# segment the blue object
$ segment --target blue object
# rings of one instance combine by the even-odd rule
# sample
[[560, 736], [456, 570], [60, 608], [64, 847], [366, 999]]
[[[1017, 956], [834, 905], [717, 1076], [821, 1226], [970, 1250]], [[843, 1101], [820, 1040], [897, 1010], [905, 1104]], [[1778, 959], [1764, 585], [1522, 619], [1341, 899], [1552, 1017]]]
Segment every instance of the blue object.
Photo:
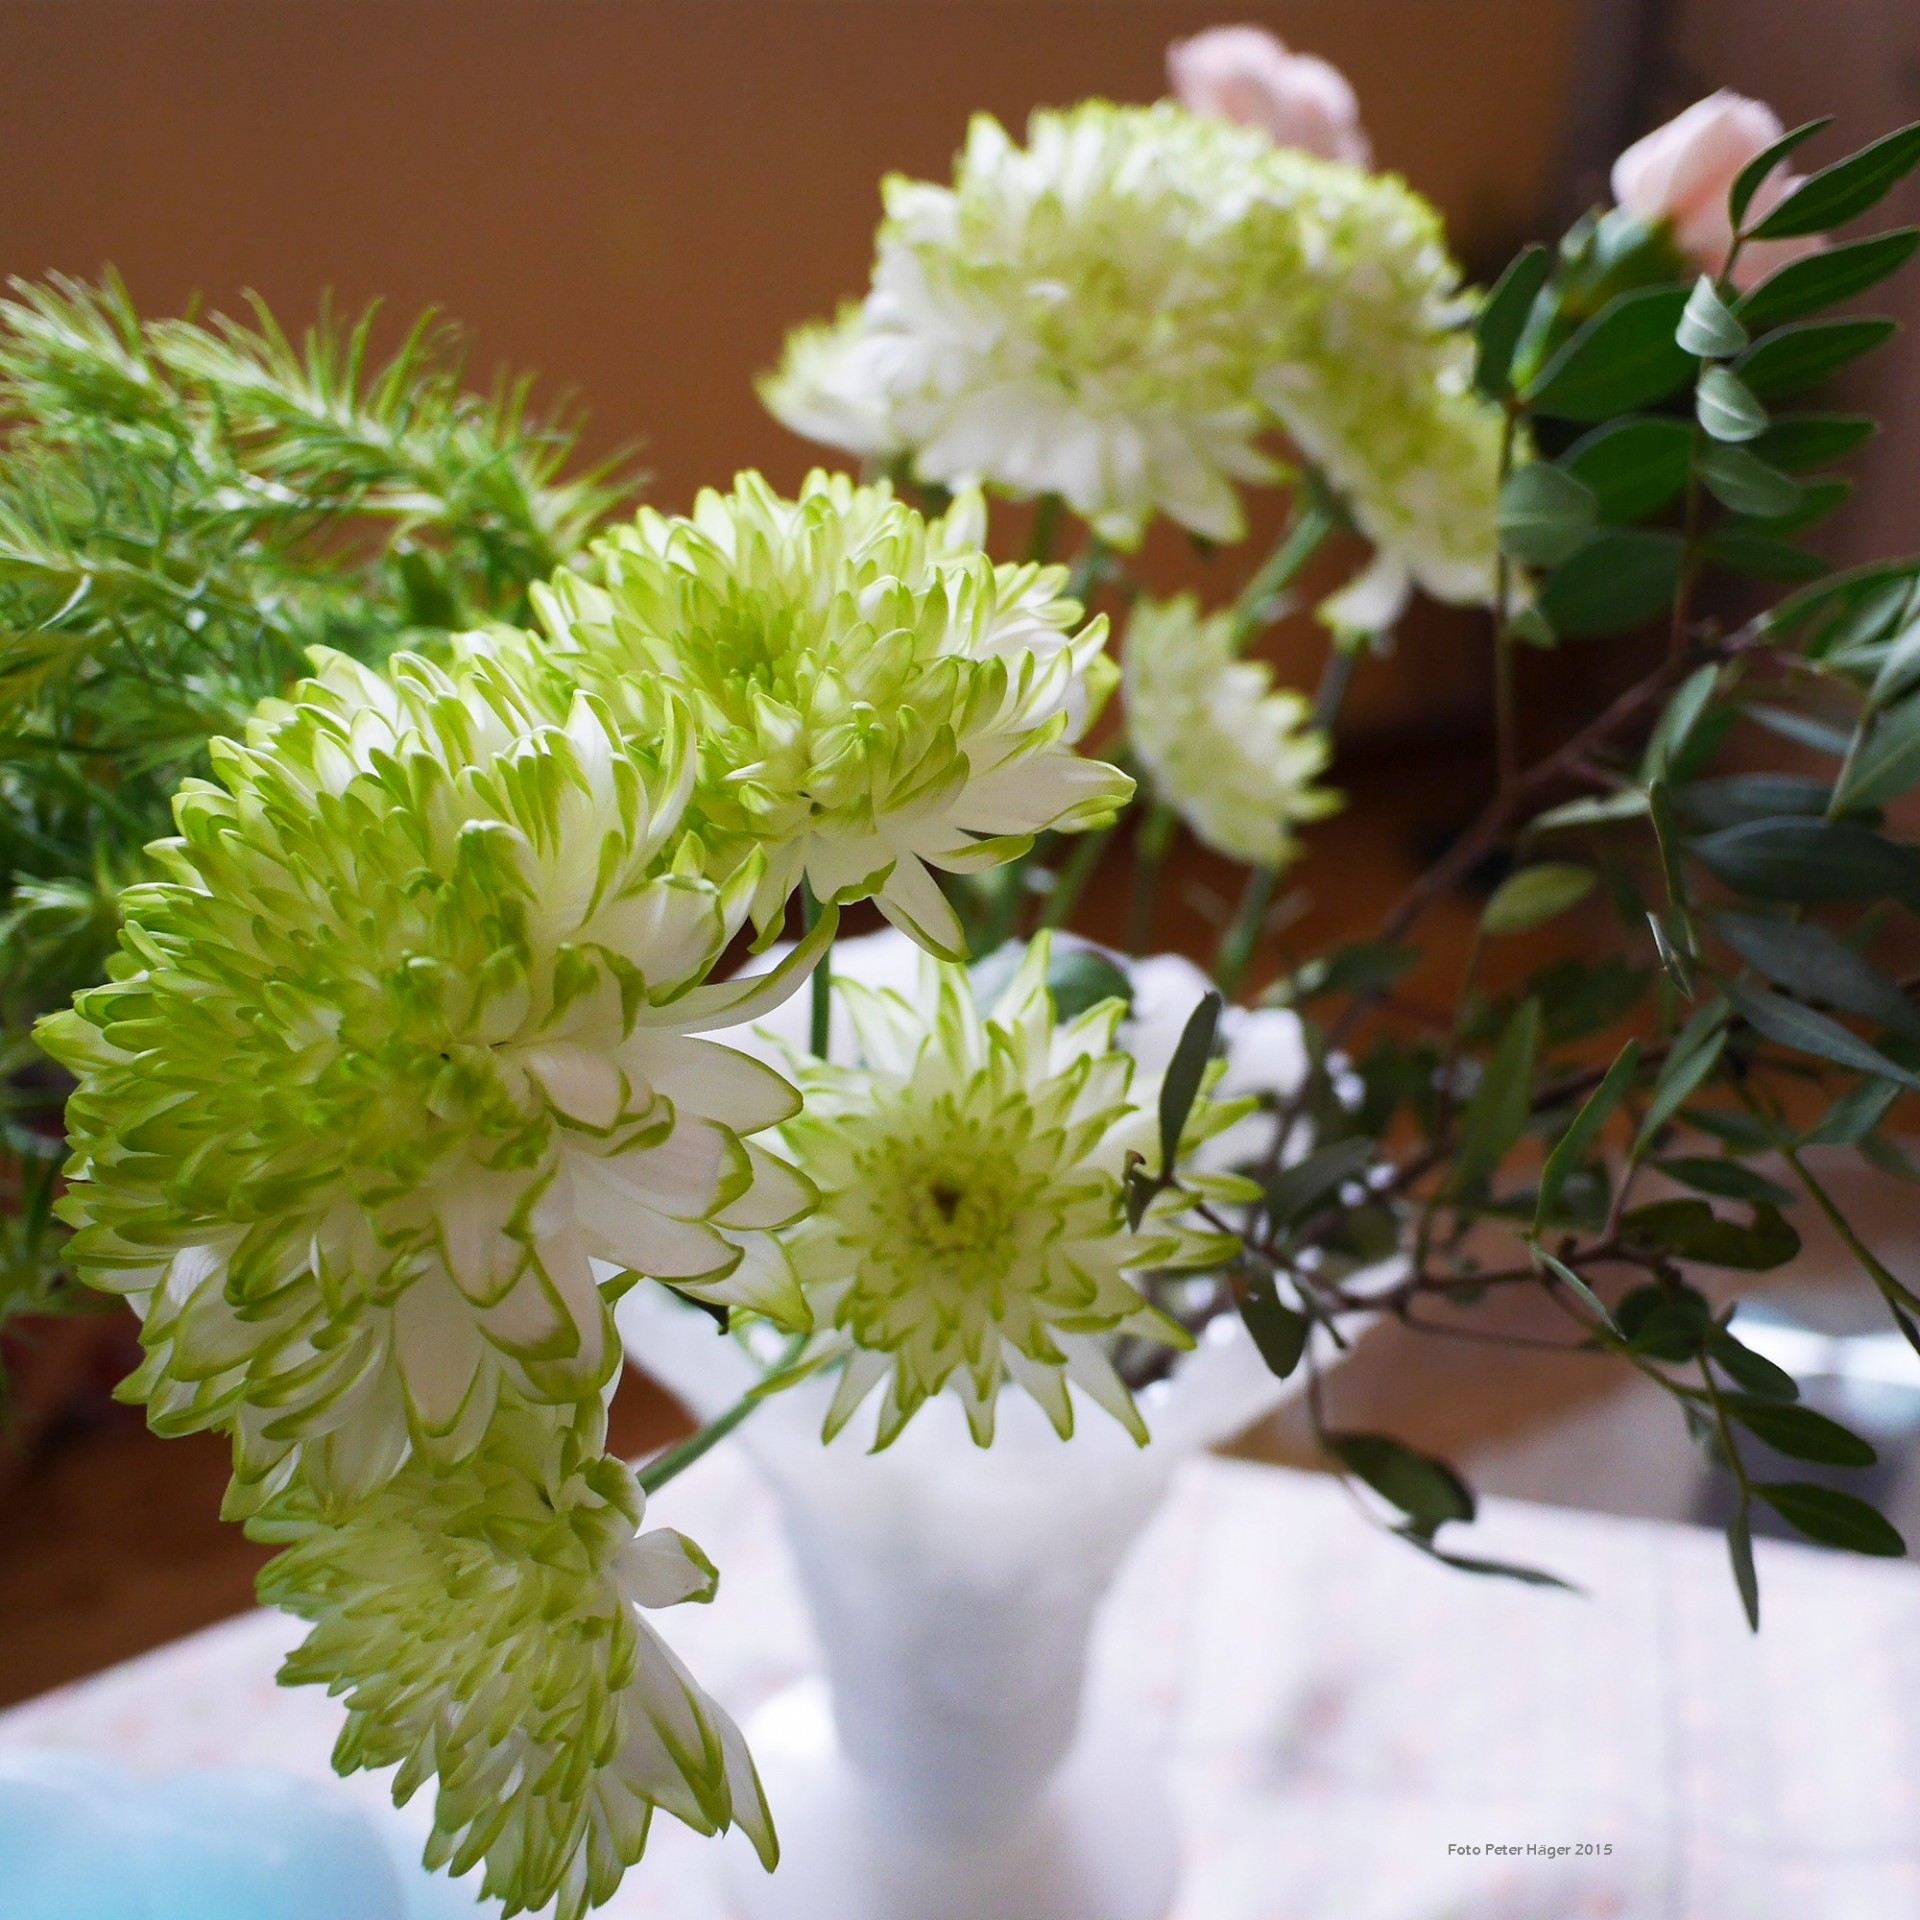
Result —
[[93, 1757], [48, 1750], [0, 1748], [0, 1911], [9, 1920], [452, 1920], [484, 1911], [471, 1888], [425, 1872], [414, 1853], [414, 1838], [396, 1822], [379, 1822], [338, 1790], [289, 1774], [260, 1769], [199, 1771], [151, 1781]]

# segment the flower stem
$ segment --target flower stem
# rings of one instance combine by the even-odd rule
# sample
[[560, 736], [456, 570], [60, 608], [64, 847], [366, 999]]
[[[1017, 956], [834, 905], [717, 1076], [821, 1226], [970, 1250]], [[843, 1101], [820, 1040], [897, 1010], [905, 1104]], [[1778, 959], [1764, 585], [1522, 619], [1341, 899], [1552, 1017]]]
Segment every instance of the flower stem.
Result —
[[1267, 865], [1250, 871], [1239, 906], [1218, 947], [1213, 978], [1224, 997], [1231, 999], [1240, 987], [1257, 946], [1273, 901], [1279, 875], [1279, 868]]
[[[831, 1021], [831, 945], [816, 965], [810, 980], [810, 1050], [823, 1061], [827, 1058]], [[809, 883], [802, 880], [802, 911], [804, 928], [810, 932], [820, 918], [820, 905]]]
[[1273, 598], [1295, 579], [1341, 521], [1336, 509], [1324, 498], [1316, 484], [1292, 520], [1287, 531], [1234, 604], [1230, 634], [1232, 650], [1238, 654], [1269, 620], [1267, 609]]
[[1062, 508], [1062, 501], [1058, 494], [1050, 492], [1040, 496], [1036, 503], [1027, 557], [1030, 563], [1046, 564], [1050, 558]]
[[737, 1428], [772, 1393], [787, 1383], [785, 1376], [795, 1373], [795, 1364], [809, 1337], [805, 1334], [794, 1334], [775, 1365], [738, 1402], [676, 1445], [655, 1456], [635, 1473], [642, 1490], [649, 1496], [681, 1474]]
[[1154, 802], [1136, 840], [1134, 879], [1128, 919], [1126, 953], [1134, 958], [1144, 953], [1151, 938], [1162, 866], [1178, 823], [1174, 811], [1163, 803]]
[[1062, 869], [1038, 919], [1040, 930], [1058, 929], [1065, 926], [1115, 834], [1118, 820], [1108, 825], [1080, 835], [1072, 856]]

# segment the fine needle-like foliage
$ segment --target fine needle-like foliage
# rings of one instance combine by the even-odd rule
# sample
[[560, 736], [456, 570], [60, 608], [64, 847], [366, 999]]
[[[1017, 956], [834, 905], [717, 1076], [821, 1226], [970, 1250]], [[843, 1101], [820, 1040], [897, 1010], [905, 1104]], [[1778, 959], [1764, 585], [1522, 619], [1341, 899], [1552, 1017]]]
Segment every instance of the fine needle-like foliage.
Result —
[[348, 325], [327, 318], [295, 341], [256, 300], [252, 322], [142, 319], [116, 277], [95, 286], [57, 277], [0, 301], [0, 1100], [4, 1100], [4, 1187], [18, 1198], [0, 1241], [0, 1316], [62, 1305], [61, 1231], [48, 1212], [65, 1084], [25, 1037], [35, 1017], [97, 981], [118, 936], [122, 888], [151, 874], [144, 848], [171, 831], [170, 797], [183, 777], [204, 772], [209, 738], [240, 733], [257, 702], [289, 690], [316, 644], [373, 663], [402, 645], [432, 654], [449, 631], [525, 617], [529, 585], [563, 567], [619, 496], [610, 473], [567, 474], [572, 429], [532, 408], [527, 380], [503, 381], [484, 397], [463, 387], [458, 333], [427, 315], [388, 360], [376, 356], [374, 310]]

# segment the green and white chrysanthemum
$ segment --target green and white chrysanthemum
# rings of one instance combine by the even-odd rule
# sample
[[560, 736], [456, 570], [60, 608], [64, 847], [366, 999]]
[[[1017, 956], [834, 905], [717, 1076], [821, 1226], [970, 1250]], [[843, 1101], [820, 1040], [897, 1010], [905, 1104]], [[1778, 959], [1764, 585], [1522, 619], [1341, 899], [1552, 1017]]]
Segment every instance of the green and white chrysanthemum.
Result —
[[772, 412], [795, 430], [870, 454], [907, 448], [920, 478], [949, 485], [981, 483], [1018, 495], [1058, 494], [1110, 542], [1131, 547], [1157, 512], [1212, 540], [1235, 540], [1245, 531], [1236, 483], [1274, 478], [1278, 470], [1257, 443], [1268, 422], [1251, 389], [1262, 332], [1251, 304], [1257, 289], [1245, 222], [1269, 143], [1261, 133], [1164, 106], [1136, 110], [1095, 102], [1066, 113], [1036, 113], [1022, 148], [991, 115], [975, 116], [951, 188], [889, 176], [870, 295], [830, 331], [807, 330], [762, 393]]
[[975, 494], [930, 521], [879, 487], [814, 473], [795, 502], [779, 498], [757, 475], [743, 475], [730, 495], [703, 492], [689, 520], [645, 511], [594, 546], [595, 580], [561, 574], [539, 602], [550, 642], [529, 660], [601, 695], [624, 723], [656, 731], [655, 707], [684, 699], [699, 731], [699, 774], [688, 818], [716, 859], [733, 847], [759, 859], [751, 912], [769, 938], [803, 877], [818, 900], [843, 904], [871, 897], [892, 923], [943, 956], [963, 951], [961, 926], [929, 869], [971, 873], [1017, 857], [1041, 830], [1073, 831], [1105, 823], [1133, 791], [1127, 776], [1073, 750], [1118, 675], [1103, 653], [1107, 625], [1064, 596], [1064, 568], [994, 564], [981, 550], [985, 510]]
[[[479, 1445], [501, 1393], [566, 1407], [593, 1403], [620, 1363], [608, 1294], [639, 1273], [803, 1327], [807, 1312], [768, 1230], [811, 1204], [805, 1178], [746, 1138], [795, 1113], [799, 1096], [774, 1070], [693, 1032], [753, 1016], [797, 985], [821, 945], [819, 934], [765, 982], [701, 985], [744, 915], [755, 866], [721, 887], [698, 872], [696, 843], [673, 841], [695, 774], [690, 716], [675, 702], [649, 745], [623, 735], [589, 695], [544, 712], [478, 651], [454, 674], [402, 655], [381, 675], [332, 657], [291, 702], [265, 710], [244, 744], [214, 743], [216, 782], [189, 782], [175, 802], [180, 836], [153, 849], [164, 878], [124, 894], [125, 932], [108, 981], [41, 1026], [42, 1041], [79, 1081], [69, 1105], [71, 1260], [88, 1283], [125, 1295], [142, 1317], [146, 1360], [131, 1382], [159, 1431], [232, 1428], [240, 1510], [298, 1470], [332, 1507], [366, 1496], [418, 1449], [446, 1464]], [[603, 1290], [589, 1264], [597, 1258], [622, 1276]]]
[[329, 1521], [307, 1488], [289, 1489], [250, 1525], [257, 1537], [288, 1544], [261, 1576], [261, 1596], [314, 1624], [282, 1670], [282, 1682], [318, 1684], [345, 1697], [347, 1720], [333, 1755], [339, 1772], [397, 1765], [396, 1802], [439, 1777], [426, 1863], [461, 1875], [484, 1860], [484, 1895], [501, 1899], [508, 1916], [556, 1902], [559, 1920], [573, 1920], [607, 1900], [644, 1848], [656, 1808], [708, 1835], [739, 1824], [770, 1868], [778, 1853], [761, 1787], [739, 1731], [636, 1610], [711, 1599], [718, 1577], [696, 1546], [669, 1528], [640, 1533], [645, 1498], [629, 1470], [529, 1408], [503, 1411], [481, 1450], [450, 1470], [415, 1461], [344, 1521]]
[[1099, 102], [1033, 116], [1023, 148], [991, 117], [975, 118], [950, 188], [890, 177], [869, 295], [830, 325], [800, 329], [762, 396], [795, 432], [875, 458], [906, 457], [922, 480], [1061, 496], [1107, 540], [1131, 547], [1156, 512], [1216, 541], [1245, 531], [1238, 484], [1279, 477], [1265, 442], [1277, 425], [1329, 478], [1381, 554], [1389, 588], [1413, 581], [1446, 600], [1482, 600], [1491, 593], [1498, 416], [1471, 393], [1467, 313], [1437, 213], [1399, 180], [1275, 146], [1257, 130], [1194, 116], [1170, 102], [1138, 109]]
[[[1378, 632], [1412, 583], [1444, 602], [1485, 603], [1494, 596], [1500, 415], [1472, 390], [1471, 312], [1436, 209], [1402, 182], [1277, 148], [1266, 163], [1267, 191], [1290, 232], [1292, 252], [1270, 251], [1265, 265], [1277, 327], [1254, 382], [1258, 398], [1333, 488], [1379, 555], [1368, 588], [1345, 603], [1370, 602], [1366, 620]], [[1343, 625], [1339, 598], [1322, 615]]]
[[1261, 867], [1280, 867], [1299, 853], [1294, 827], [1338, 809], [1339, 796], [1314, 784], [1330, 757], [1326, 737], [1311, 727], [1309, 702], [1293, 691], [1275, 691], [1270, 666], [1236, 658], [1231, 614], [1202, 618], [1192, 595], [1165, 602], [1138, 602], [1130, 618], [1121, 662], [1128, 739], [1159, 800], [1174, 808], [1200, 841], [1233, 859]]
[[863, 1065], [803, 1067], [805, 1108], [778, 1136], [821, 1195], [818, 1211], [785, 1235], [817, 1326], [804, 1358], [843, 1369], [826, 1423], [829, 1438], [883, 1382], [876, 1444], [887, 1445], [928, 1397], [949, 1388], [961, 1399], [976, 1441], [991, 1441], [998, 1391], [1007, 1380], [1031, 1393], [1063, 1436], [1072, 1432], [1071, 1380], [1144, 1442], [1148, 1432], [1107, 1351], [1120, 1333], [1186, 1346], [1190, 1336], [1146, 1299], [1138, 1282], [1152, 1271], [1208, 1268], [1232, 1256], [1238, 1240], [1207, 1228], [1191, 1211], [1196, 1200], [1236, 1206], [1255, 1194], [1237, 1175], [1193, 1173], [1185, 1156], [1248, 1112], [1252, 1103], [1196, 1099], [1181, 1144], [1181, 1192], [1162, 1191], [1130, 1229], [1123, 1186], [1132, 1153], [1158, 1166], [1158, 1076], [1145, 1080], [1113, 1040], [1125, 1006], [1116, 999], [1058, 1026], [1046, 985], [1050, 941], [1042, 935], [989, 1013], [979, 1011], [966, 970], [923, 959], [915, 1005], [895, 994], [841, 984]]

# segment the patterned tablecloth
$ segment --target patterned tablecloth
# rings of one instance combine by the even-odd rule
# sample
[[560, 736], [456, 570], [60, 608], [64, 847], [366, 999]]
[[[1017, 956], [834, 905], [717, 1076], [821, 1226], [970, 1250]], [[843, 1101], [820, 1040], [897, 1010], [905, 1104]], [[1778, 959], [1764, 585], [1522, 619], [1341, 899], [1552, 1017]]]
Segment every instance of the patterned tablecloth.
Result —
[[[1588, 1590], [1582, 1599], [1451, 1574], [1371, 1530], [1330, 1481], [1208, 1459], [1189, 1465], [1123, 1574], [1099, 1630], [1093, 1685], [1156, 1734], [1168, 1756], [1189, 1861], [1176, 1920], [1883, 1920], [1920, 1915], [1920, 1575], [1762, 1543], [1766, 1631], [1752, 1641], [1740, 1619], [1717, 1535], [1490, 1501], [1475, 1546], [1550, 1567]], [[340, 1710], [313, 1690], [279, 1691], [271, 1676], [296, 1624], [256, 1613], [0, 1715], [0, 1740], [96, 1751], [151, 1770], [258, 1762], [324, 1776]], [[741, 1716], [813, 1664], [809, 1635], [769, 1505], [744, 1464], [722, 1449], [655, 1499], [648, 1518], [690, 1531], [726, 1571], [718, 1602], [659, 1617], [697, 1674]], [[722, 1920], [709, 1844], [663, 1818], [648, 1856], [607, 1911], [612, 1920]]]

